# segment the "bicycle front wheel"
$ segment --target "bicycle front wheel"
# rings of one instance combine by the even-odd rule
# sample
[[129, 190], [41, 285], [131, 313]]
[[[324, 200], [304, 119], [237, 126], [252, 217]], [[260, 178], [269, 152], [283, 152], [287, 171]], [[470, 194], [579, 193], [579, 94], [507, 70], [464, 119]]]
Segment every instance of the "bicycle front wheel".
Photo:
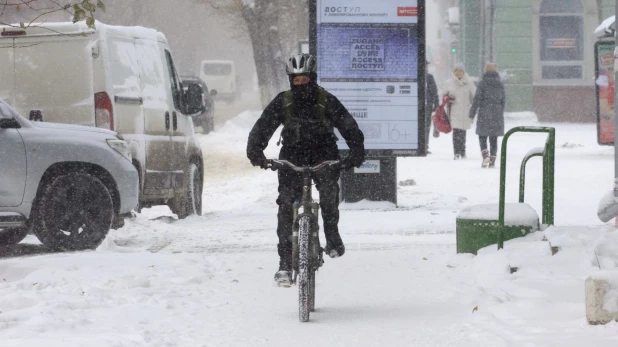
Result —
[[309, 280], [309, 311], [314, 313], [315, 309], [315, 271], [310, 271]]
[[312, 301], [311, 288], [312, 290], [311, 279], [311, 257], [310, 244], [311, 220], [309, 216], [302, 216], [299, 220], [298, 238], [299, 248], [298, 277], [299, 299], [299, 320], [302, 322], [308, 322], [310, 313]]

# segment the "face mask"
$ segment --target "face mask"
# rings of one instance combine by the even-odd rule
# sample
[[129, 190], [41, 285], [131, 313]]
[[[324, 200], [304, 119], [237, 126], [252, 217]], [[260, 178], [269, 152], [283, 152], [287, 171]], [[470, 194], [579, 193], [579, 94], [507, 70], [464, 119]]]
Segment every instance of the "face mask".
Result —
[[317, 84], [312, 81], [308, 83], [303, 85], [292, 85], [291, 88], [294, 100], [302, 104], [308, 104], [317, 102]]

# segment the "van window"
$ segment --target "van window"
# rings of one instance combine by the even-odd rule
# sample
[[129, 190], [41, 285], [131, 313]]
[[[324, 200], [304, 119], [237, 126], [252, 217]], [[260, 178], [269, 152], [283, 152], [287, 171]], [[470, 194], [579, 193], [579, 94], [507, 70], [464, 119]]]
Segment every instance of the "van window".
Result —
[[140, 70], [140, 79], [144, 102], [166, 102], [167, 98], [167, 94], [165, 84], [165, 67], [161, 59], [159, 59], [161, 51], [156, 41], [137, 39], [136, 42], [136, 47], [138, 55]]
[[111, 77], [114, 93], [117, 96], [137, 98], [141, 96], [141, 89], [139, 77], [139, 66], [137, 58], [137, 53], [134, 40], [114, 37], [110, 42], [110, 63]]
[[181, 99], [182, 94], [180, 89], [180, 85], [173, 62], [171, 54], [168, 50], [165, 50], [166, 58], [169, 72], [170, 82], [174, 103], [175, 108], [178, 110], [182, 110], [182, 97]]
[[222, 76], [231, 74], [232, 69], [230, 64], [216, 63], [206, 63], [203, 68], [204, 70], [204, 74], [209, 75], [218, 76]]

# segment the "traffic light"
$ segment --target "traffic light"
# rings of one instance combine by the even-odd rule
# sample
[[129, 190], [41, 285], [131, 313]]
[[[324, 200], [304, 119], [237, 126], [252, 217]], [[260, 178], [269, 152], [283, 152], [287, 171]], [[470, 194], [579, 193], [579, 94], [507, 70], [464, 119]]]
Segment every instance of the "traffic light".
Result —
[[451, 49], [451, 53], [456, 54], [457, 52], [457, 48], [456, 47], [452, 47]]

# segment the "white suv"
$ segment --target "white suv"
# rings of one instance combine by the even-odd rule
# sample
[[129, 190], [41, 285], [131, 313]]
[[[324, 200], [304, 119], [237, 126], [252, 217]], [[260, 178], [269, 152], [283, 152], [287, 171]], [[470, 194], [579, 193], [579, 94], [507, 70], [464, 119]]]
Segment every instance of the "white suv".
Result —
[[9, 245], [19, 243], [31, 229], [42, 243], [49, 248], [63, 250], [95, 249], [103, 240], [112, 226], [119, 227], [123, 224], [123, 217], [138, 205], [138, 174], [132, 163], [128, 144], [112, 131], [91, 127], [33, 122], [22, 117], [0, 98], [0, 245]]

